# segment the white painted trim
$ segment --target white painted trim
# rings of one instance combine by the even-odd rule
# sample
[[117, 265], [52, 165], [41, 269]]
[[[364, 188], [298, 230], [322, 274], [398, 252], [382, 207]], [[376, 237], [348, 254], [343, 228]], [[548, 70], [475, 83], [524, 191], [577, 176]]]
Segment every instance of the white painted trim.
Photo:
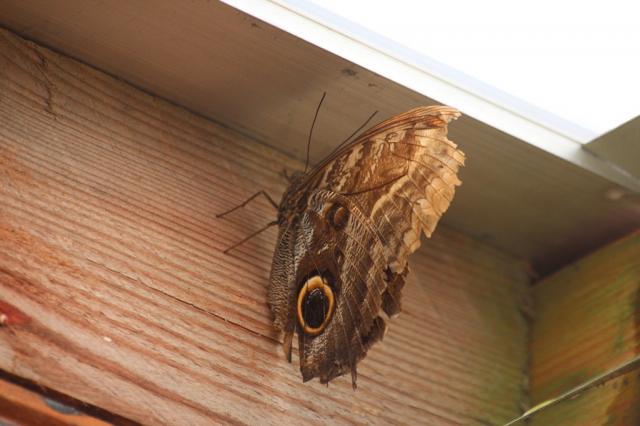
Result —
[[631, 190], [640, 191], [640, 180], [622, 172], [586, 150], [581, 145], [596, 136], [587, 131], [540, 110], [434, 61], [417, 54], [371, 32], [367, 31], [304, 0], [221, 0], [229, 5], [374, 72], [439, 102], [458, 108], [464, 113], [536, 147]]
[[620, 169], [621, 173], [625, 173], [640, 179], [640, 115], [591, 141], [583, 146], [584, 149], [611, 164], [611, 166]]

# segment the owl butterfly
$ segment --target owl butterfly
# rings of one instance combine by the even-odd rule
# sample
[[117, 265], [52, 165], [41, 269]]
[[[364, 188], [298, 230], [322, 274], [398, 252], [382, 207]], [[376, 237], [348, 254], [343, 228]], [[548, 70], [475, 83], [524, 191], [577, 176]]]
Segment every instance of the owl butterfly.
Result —
[[456, 109], [442, 106], [416, 108], [378, 124], [335, 152], [307, 173], [294, 174], [279, 206], [277, 221], [279, 232], [273, 260], [268, 293], [268, 303], [274, 316], [274, 326], [284, 333], [284, 351], [290, 363], [294, 331], [298, 336], [299, 359], [303, 382], [318, 376], [322, 384], [350, 371], [354, 390], [357, 378], [356, 367], [374, 343], [383, 338], [387, 326], [381, 313], [391, 318], [401, 311], [401, 293], [408, 270], [406, 258], [420, 246], [421, 233], [431, 236], [439, 219], [451, 203], [455, 189], [461, 183], [456, 174], [464, 162], [464, 155], [447, 137], [447, 124], [461, 115]]

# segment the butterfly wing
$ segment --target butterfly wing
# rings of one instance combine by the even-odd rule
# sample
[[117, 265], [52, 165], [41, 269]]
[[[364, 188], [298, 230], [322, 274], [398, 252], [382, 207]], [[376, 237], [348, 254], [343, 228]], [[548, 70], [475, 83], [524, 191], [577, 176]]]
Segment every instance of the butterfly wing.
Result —
[[[452, 199], [455, 186], [460, 184], [456, 174], [465, 157], [446, 136], [448, 122], [459, 115], [455, 109], [444, 107], [428, 107], [415, 109], [376, 126], [323, 162], [301, 181], [293, 184], [283, 198], [281, 209], [280, 231], [272, 268], [269, 302], [275, 317], [275, 325], [285, 333], [285, 351], [290, 361], [291, 343], [294, 331], [298, 331], [301, 372], [305, 381], [318, 376], [323, 383], [350, 370], [355, 387], [357, 362], [363, 358], [372, 344], [383, 337], [386, 326], [380, 314], [383, 310], [389, 317], [400, 311], [400, 294], [407, 271], [407, 257], [419, 247], [422, 231], [429, 236]], [[328, 304], [318, 289], [315, 300], [325, 300], [319, 306], [326, 321], [318, 334], [306, 332], [306, 320], [303, 311], [308, 283], [313, 276], [319, 276], [331, 289], [332, 310], [325, 312]]]
[[383, 122], [368, 131], [351, 144], [312, 171], [309, 183], [314, 186], [345, 194], [350, 194], [375, 225], [386, 248], [385, 252], [392, 272], [400, 273], [405, 269], [408, 256], [420, 246], [420, 236], [423, 232], [430, 237], [442, 215], [452, 201], [456, 187], [461, 183], [457, 176], [458, 170], [464, 164], [465, 156], [447, 137], [447, 124], [461, 115], [455, 108], [441, 106], [417, 108]]

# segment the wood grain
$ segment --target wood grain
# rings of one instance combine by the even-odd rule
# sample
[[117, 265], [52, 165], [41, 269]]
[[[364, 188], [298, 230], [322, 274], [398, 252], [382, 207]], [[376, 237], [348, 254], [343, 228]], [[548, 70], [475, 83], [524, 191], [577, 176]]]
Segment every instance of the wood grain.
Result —
[[[640, 232], [636, 232], [595, 252], [538, 283], [534, 289], [534, 302], [536, 309], [536, 318], [532, 330], [531, 355], [531, 396], [535, 404], [556, 396], [632, 359], [640, 353]], [[628, 425], [640, 423], [640, 373], [637, 369], [586, 392], [578, 398], [566, 401], [535, 416], [533, 424], [601, 425]]]
[[327, 388], [314, 381], [303, 385], [295, 364], [285, 363], [266, 303], [266, 288], [275, 236], [273, 228], [227, 255], [220, 251], [275, 217], [272, 207], [261, 199], [226, 220], [215, 220], [214, 214], [235, 205], [260, 188], [278, 197], [285, 185], [280, 170], [300, 168], [298, 162], [223, 127], [146, 94], [108, 76], [0, 30], [0, 307], [9, 319], [0, 329], [0, 368], [138, 422], [161, 424], [272, 424], [293, 423], [498, 424], [518, 414], [525, 391], [523, 377], [526, 360], [526, 323], [522, 307], [526, 305], [528, 277], [524, 263], [445, 227], [414, 256], [412, 280], [406, 285], [403, 314], [392, 322], [386, 337], [361, 365], [357, 392], [352, 391], [349, 378], [341, 378]]

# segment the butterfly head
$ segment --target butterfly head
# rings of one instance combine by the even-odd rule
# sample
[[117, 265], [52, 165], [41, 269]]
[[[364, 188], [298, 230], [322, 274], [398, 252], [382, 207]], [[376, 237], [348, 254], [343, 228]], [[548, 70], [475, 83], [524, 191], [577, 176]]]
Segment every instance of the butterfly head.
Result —
[[304, 180], [306, 175], [301, 172], [294, 172], [293, 174], [287, 177], [289, 184], [283, 195], [279, 206], [278, 217], [278, 223], [283, 224], [291, 221], [294, 215], [305, 209], [306, 205], [306, 199], [307, 193], [303, 189]]

